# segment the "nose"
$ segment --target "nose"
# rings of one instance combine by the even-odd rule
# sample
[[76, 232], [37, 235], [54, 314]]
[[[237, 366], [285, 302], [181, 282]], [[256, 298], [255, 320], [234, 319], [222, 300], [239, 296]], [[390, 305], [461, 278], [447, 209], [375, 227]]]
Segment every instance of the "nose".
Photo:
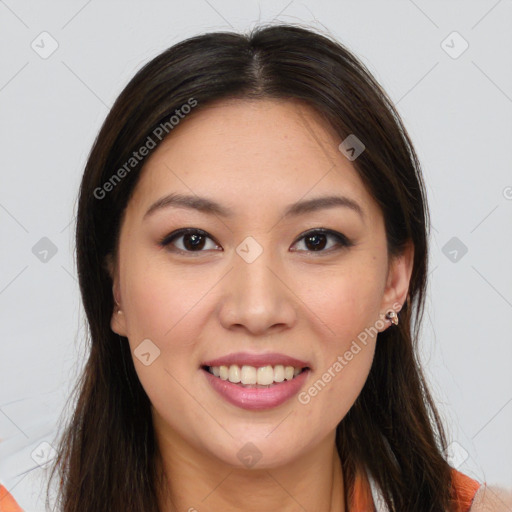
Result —
[[272, 256], [269, 251], [264, 251], [256, 260], [249, 263], [235, 253], [233, 260], [233, 268], [222, 281], [223, 288], [218, 312], [220, 322], [224, 328], [231, 330], [244, 330], [253, 335], [258, 336], [291, 328], [297, 322], [297, 304], [299, 300], [287, 281], [284, 270]]

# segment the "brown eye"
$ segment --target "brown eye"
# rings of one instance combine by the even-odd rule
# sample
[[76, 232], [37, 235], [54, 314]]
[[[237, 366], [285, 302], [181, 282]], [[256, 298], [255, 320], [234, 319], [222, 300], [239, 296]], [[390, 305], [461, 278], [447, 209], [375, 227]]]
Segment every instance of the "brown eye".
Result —
[[[173, 250], [183, 253], [200, 253], [209, 250], [215, 250], [220, 247], [214, 241], [205, 231], [194, 228], [186, 228], [174, 232], [160, 240], [160, 246], [165, 247], [173, 246]], [[305, 252], [328, 253], [354, 245], [346, 236], [335, 231], [324, 229], [315, 229], [304, 234], [295, 242], [294, 246], [303, 241], [305, 249], [292, 249], [296, 252]]]
[[[324, 229], [316, 229], [301, 236], [296, 243], [303, 241], [306, 251], [313, 252], [330, 252], [338, 248], [349, 247], [354, 244], [344, 235], [335, 231]], [[326, 251], [324, 250], [329, 243], [329, 239], [334, 240], [334, 243], [329, 246]], [[299, 250], [300, 253], [303, 250]]]
[[[166, 247], [172, 244], [179, 252], [204, 252], [208, 240], [213, 241], [211, 237], [205, 232], [201, 230], [192, 228], [188, 228], [186, 229], [182, 229], [167, 236], [160, 242], [160, 245]], [[206, 247], [206, 250], [218, 247], [217, 244], [213, 243], [213, 247]]]

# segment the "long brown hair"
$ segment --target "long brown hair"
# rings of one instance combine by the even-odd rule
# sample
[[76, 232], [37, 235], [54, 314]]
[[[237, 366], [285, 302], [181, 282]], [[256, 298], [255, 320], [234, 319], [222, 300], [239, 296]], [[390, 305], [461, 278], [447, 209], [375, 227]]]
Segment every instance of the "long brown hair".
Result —
[[141, 68], [118, 97], [106, 119], [90, 152], [80, 189], [76, 233], [78, 277], [89, 328], [89, 355], [76, 388], [76, 401], [71, 418], [58, 446], [58, 455], [50, 477], [59, 476], [58, 505], [63, 512], [158, 511], [158, 457], [148, 398], [137, 377], [127, 342], [111, 331], [110, 320], [113, 309], [112, 282], [106, 267], [106, 257], [116, 253], [121, 217], [137, 182], [145, 158], [126, 168], [135, 151], [184, 104], [196, 102], [191, 115], [213, 101], [224, 99], [295, 98], [313, 107], [335, 129], [341, 140], [354, 133], [367, 149], [352, 163], [384, 214], [389, 255], [398, 255], [408, 240], [414, 243], [414, 262], [408, 297], [399, 314], [400, 324], [379, 334], [372, 368], [360, 396], [337, 428], [337, 443], [347, 489], [352, 485], [357, 468], [366, 468], [380, 487], [391, 511], [434, 512], [453, 510], [450, 467], [445, 458], [446, 444], [444, 430], [420, 368], [416, 347], [424, 307], [427, 273], [428, 212], [420, 165], [408, 135], [394, 105], [367, 69], [348, 49], [330, 37], [295, 25], [259, 26], [248, 34], [217, 32], [193, 37], [169, 48]]

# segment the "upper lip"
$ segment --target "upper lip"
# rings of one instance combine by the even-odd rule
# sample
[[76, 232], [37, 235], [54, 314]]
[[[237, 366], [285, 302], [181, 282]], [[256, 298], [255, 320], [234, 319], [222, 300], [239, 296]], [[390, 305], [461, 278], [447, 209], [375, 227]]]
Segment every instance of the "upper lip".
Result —
[[247, 365], [256, 367], [273, 366], [280, 365], [287, 366], [291, 366], [299, 368], [311, 367], [310, 363], [284, 354], [276, 353], [265, 353], [259, 354], [243, 352], [236, 352], [211, 360], [206, 361], [201, 365], [212, 367], [236, 365], [241, 366]]

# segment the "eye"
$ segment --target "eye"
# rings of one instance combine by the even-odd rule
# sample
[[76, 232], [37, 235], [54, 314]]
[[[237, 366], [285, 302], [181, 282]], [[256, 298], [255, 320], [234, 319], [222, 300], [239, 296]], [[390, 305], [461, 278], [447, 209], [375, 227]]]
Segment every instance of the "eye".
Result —
[[[160, 242], [161, 247], [166, 247], [173, 244], [177, 252], [185, 253], [202, 252], [209, 249], [215, 249], [219, 247], [205, 231], [195, 228], [183, 228], [164, 237]], [[303, 242], [307, 252], [325, 252], [329, 253], [344, 247], [350, 247], [355, 244], [341, 233], [327, 229], [322, 228], [312, 230], [302, 235], [293, 245], [297, 245], [299, 242]], [[329, 248], [328, 240], [330, 239], [334, 241]], [[303, 252], [304, 250], [293, 249], [294, 252]], [[209, 239], [212, 245], [207, 248]]]
[[[346, 236], [341, 233], [331, 230], [323, 228], [312, 230], [303, 235], [297, 240], [296, 244], [302, 240], [306, 247], [306, 251], [315, 252], [325, 252], [329, 253], [344, 247], [350, 247], [354, 245]], [[330, 239], [336, 241], [326, 250], [323, 249], [328, 245], [327, 240]], [[294, 251], [301, 252], [296, 250]]]
[[[207, 233], [199, 229], [193, 228], [184, 228], [164, 237], [160, 242], [161, 246], [165, 247], [171, 244], [175, 244], [176, 249], [180, 252], [184, 253], [197, 252], [202, 252], [205, 247], [207, 238], [213, 242], [213, 240], [208, 235]], [[213, 247], [207, 248], [205, 249], [214, 249], [219, 245], [213, 243]], [[183, 239], [181, 242], [177, 243], [174, 242]]]

